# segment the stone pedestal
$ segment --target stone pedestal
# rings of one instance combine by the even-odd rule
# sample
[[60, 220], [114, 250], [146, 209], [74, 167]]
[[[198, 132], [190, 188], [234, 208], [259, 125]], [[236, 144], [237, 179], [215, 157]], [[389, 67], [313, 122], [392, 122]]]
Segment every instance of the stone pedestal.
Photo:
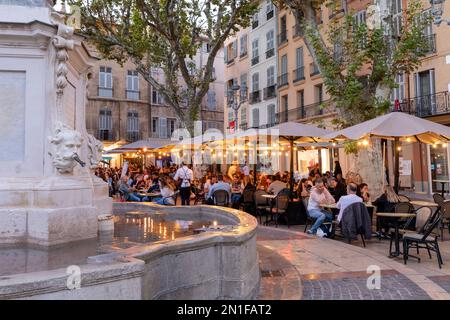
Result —
[[[18, 1], [0, 0], [0, 137], [0, 233], [0, 243], [29, 243], [47, 246], [97, 237], [97, 215], [111, 213], [111, 200], [108, 196], [108, 184], [91, 175], [91, 170], [99, 156], [98, 151], [100, 145], [93, 137], [88, 135], [85, 126], [86, 87], [92, 60], [82, 43], [83, 39], [75, 34], [73, 29], [64, 24], [64, 16], [53, 11], [48, 0], [24, 0]], [[87, 163], [83, 168], [79, 162]]]

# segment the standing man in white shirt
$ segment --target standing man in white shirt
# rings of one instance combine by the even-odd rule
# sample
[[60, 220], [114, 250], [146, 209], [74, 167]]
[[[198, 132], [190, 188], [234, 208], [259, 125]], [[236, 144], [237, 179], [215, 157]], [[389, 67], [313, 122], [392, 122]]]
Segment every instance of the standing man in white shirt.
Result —
[[180, 189], [180, 193], [182, 204], [183, 205], [190, 205], [190, 201], [191, 185], [193, 178], [193, 172], [183, 161], [180, 168], [176, 171], [175, 177], [174, 175], [174, 180], [177, 181], [181, 179]]
[[336, 205], [337, 208], [340, 209], [339, 214], [336, 221], [340, 222], [342, 218], [344, 210], [350, 205], [354, 203], [363, 202], [362, 198], [356, 195], [357, 191], [357, 185], [353, 183], [349, 183], [347, 186], [347, 195], [343, 196], [342, 195]]
[[248, 161], [245, 161], [245, 164], [243, 168], [242, 169], [243, 172], [245, 176], [249, 176], [250, 172], [250, 169], [248, 165]]

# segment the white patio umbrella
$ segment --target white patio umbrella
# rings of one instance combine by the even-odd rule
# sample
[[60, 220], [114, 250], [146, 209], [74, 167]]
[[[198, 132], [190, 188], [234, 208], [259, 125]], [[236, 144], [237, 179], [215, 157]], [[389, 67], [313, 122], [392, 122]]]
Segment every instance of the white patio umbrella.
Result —
[[399, 177], [399, 155], [397, 146], [399, 141], [413, 141], [430, 144], [434, 144], [440, 142], [448, 142], [450, 139], [450, 127], [445, 126], [431, 121], [401, 112], [392, 112], [342, 130], [333, 132], [322, 137], [322, 140], [328, 141], [341, 140], [358, 140], [373, 137], [392, 140], [395, 140], [395, 190], [398, 191]]

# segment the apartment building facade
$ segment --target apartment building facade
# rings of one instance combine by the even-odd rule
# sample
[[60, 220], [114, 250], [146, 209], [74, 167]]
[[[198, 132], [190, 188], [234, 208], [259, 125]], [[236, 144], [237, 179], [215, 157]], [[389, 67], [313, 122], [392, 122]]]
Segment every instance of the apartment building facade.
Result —
[[241, 95], [240, 99], [242, 102], [236, 118], [236, 113], [233, 109], [229, 98], [225, 97], [226, 108], [225, 117], [225, 122], [229, 133], [237, 129], [246, 129], [252, 127], [266, 127], [274, 124], [277, 111], [276, 89], [277, 75], [276, 57], [277, 51], [276, 8], [271, 1], [262, 0], [258, 10], [252, 18], [250, 26], [239, 31], [225, 42], [226, 53], [225, 58], [225, 65], [226, 93], [230, 92], [233, 85], [240, 85]]
[[[92, 47], [91, 53], [99, 59], [93, 69], [92, 75], [88, 88], [88, 104], [86, 110], [86, 124], [88, 132], [104, 143], [105, 147], [109, 149], [139, 140], [150, 140], [157, 144], [163, 145], [170, 142], [170, 138], [175, 130], [180, 127], [180, 123], [171, 107], [165, 103], [162, 95], [148, 84], [142, 76], [138, 74], [134, 65], [128, 60], [122, 67], [114, 61], [101, 59]], [[224, 90], [223, 53], [221, 49], [216, 57], [213, 73], [215, 81], [210, 84], [210, 88], [203, 101], [200, 114], [203, 132], [211, 128], [223, 129], [223, 98]], [[194, 59], [197, 68], [201, 68], [206, 62], [210, 48], [208, 43], [204, 42]], [[162, 71], [157, 69], [151, 69], [152, 75], [162, 83], [164, 79]]]

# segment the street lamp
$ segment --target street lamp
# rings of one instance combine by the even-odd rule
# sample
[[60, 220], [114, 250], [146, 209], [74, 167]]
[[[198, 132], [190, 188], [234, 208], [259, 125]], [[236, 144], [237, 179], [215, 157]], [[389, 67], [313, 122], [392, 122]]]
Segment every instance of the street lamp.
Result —
[[450, 24], [450, 19], [443, 19], [442, 17], [444, 9], [443, 11], [443, 9], [445, 1], [446, 0], [430, 0], [430, 3], [432, 7], [431, 10], [431, 15], [432, 15], [434, 19], [434, 24], [439, 25], [443, 22], [441, 21], [445, 20], [449, 26]]
[[238, 126], [238, 111], [242, 104], [246, 99], [247, 91], [247, 86], [244, 85], [242, 88], [238, 85], [237, 84], [232, 86], [230, 90], [228, 90], [228, 104], [235, 112], [235, 130], [237, 130]]

